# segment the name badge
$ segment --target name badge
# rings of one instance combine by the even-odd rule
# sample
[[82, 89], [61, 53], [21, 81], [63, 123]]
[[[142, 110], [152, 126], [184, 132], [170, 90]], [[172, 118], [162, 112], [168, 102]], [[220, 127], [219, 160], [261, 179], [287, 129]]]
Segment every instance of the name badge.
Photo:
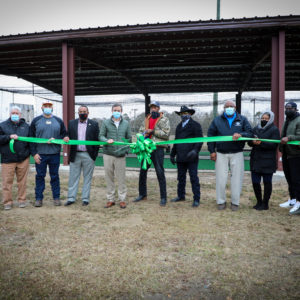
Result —
[[46, 121], [47, 126], [48, 125], [52, 124], [52, 122], [50, 121]]

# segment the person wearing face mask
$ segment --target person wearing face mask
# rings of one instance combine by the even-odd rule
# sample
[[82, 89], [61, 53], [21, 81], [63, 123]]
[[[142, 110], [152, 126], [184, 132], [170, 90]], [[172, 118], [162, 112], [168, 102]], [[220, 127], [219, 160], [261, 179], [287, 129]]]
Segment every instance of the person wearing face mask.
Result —
[[219, 136], [232, 136], [232, 142], [212, 142], [208, 143], [208, 149], [210, 153], [211, 160], [215, 161], [216, 183], [216, 192], [218, 209], [221, 210], [226, 209], [226, 186], [229, 168], [231, 173], [231, 211], [237, 211], [239, 207], [240, 195], [242, 188], [244, 169], [244, 162], [243, 149], [246, 143], [242, 141], [236, 141], [241, 137], [245, 137], [252, 138], [253, 134], [251, 126], [248, 121], [247, 118], [236, 112], [236, 106], [234, 102], [230, 100], [225, 102], [224, 108], [224, 112], [213, 120], [209, 127], [207, 135], [208, 137]]
[[115, 205], [115, 200], [116, 196], [115, 193], [116, 189], [115, 182], [116, 177], [118, 184], [118, 199], [120, 208], [125, 209], [126, 207], [126, 197], [127, 193], [126, 180], [126, 156], [129, 151], [129, 146], [114, 145], [114, 141], [124, 142], [124, 139], [131, 143], [131, 131], [129, 122], [122, 117], [122, 104], [117, 103], [112, 106], [112, 116], [108, 119], [103, 121], [100, 129], [99, 140], [110, 144], [103, 146], [103, 157], [107, 190], [106, 197], [107, 195], [107, 203], [105, 208], [110, 208]]
[[283, 125], [281, 135], [281, 142], [278, 149], [282, 152], [282, 161], [283, 169], [288, 185], [290, 199], [285, 202], [280, 204], [280, 207], [290, 208], [289, 215], [295, 215], [300, 214], [300, 177], [299, 173], [300, 167], [300, 146], [287, 144], [288, 141], [300, 141], [300, 115], [297, 108], [297, 104], [294, 102], [288, 102], [285, 106], [285, 111], [286, 119]]
[[[150, 114], [146, 116], [145, 121], [142, 125], [139, 130], [145, 137], [153, 140], [154, 142], [165, 141], [169, 139], [170, 131], [170, 126], [169, 119], [164, 116], [163, 112], [160, 112], [160, 104], [157, 100], [149, 104], [150, 110]], [[162, 146], [157, 146], [156, 150], [151, 153], [151, 159], [155, 168], [156, 174], [158, 179], [160, 190], [160, 206], [166, 206], [167, 200], [166, 181], [165, 177], [163, 164], [164, 160], [164, 150], [168, 145], [164, 145]], [[139, 181], [139, 194], [137, 198], [132, 202], [137, 202], [147, 199], [147, 172], [151, 165], [147, 164], [147, 170], [140, 168]]]
[[[277, 160], [276, 156], [277, 148], [278, 144], [274, 143], [258, 141], [259, 140], [252, 140], [247, 143], [252, 148], [250, 156], [250, 165], [252, 184], [255, 195], [257, 202], [253, 208], [257, 210], [269, 210], [269, 200], [271, 196], [272, 192], [272, 177], [274, 172], [275, 174], [277, 167]], [[267, 139], [280, 140], [280, 133], [278, 128], [274, 124], [274, 113], [271, 111], [266, 111], [261, 114], [260, 123], [255, 127], [253, 129], [254, 136], [261, 139]], [[262, 197], [261, 178], [263, 178], [264, 190]]]
[[[188, 143], [184, 144], [174, 144], [170, 156], [171, 163], [175, 165], [177, 163], [178, 176], [177, 178], [178, 182], [177, 189], [177, 197], [176, 197], [170, 201], [174, 202], [185, 201], [186, 174], [188, 170], [190, 178], [193, 194], [193, 207], [198, 207], [200, 203], [200, 185], [198, 175], [198, 169], [199, 153], [201, 149], [203, 143]], [[182, 106], [179, 111], [174, 112], [181, 117], [181, 121], [176, 128], [175, 139], [183, 139], [190, 138], [203, 137], [201, 125], [190, 117], [195, 113], [195, 109], [190, 109], [186, 106]]]
[[[95, 145], [71, 145], [69, 158], [70, 164], [69, 176], [68, 193], [67, 202], [63, 205], [68, 206], [74, 204], [76, 200], [81, 173], [83, 173], [83, 183], [81, 196], [82, 200], [82, 205], [85, 206], [89, 205], [90, 199], [90, 191], [94, 168], [96, 158], [98, 157], [99, 146]], [[91, 141], [98, 141], [99, 131], [99, 126], [97, 122], [88, 118], [89, 112], [88, 107], [82, 104], [78, 109], [78, 118], [70, 121], [69, 120], [67, 137], [64, 139], [67, 143], [70, 140]]]
[[[13, 207], [12, 190], [15, 173], [17, 179], [18, 191], [17, 198], [20, 208], [24, 208], [26, 205], [26, 185], [29, 166], [29, 160], [30, 152], [29, 143], [18, 141], [18, 137], [29, 137], [29, 126], [21, 116], [21, 108], [17, 106], [12, 106], [10, 110], [10, 118], [0, 124], [0, 134], [1, 158], [2, 188], [3, 204], [5, 210], [9, 210]], [[14, 147], [15, 153], [11, 152], [9, 145], [10, 139], [14, 139]]]
[[35, 186], [35, 207], [41, 207], [43, 204], [43, 194], [45, 187], [45, 178], [47, 171], [47, 166], [49, 166], [49, 170], [51, 181], [50, 181], [53, 199], [53, 203], [56, 207], [61, 205], [60, 196], [60, 186], [59, 175], [60, 157], [61, 145], [50, 143], [51, 140], [56, 139], [63, 139], [67, 135], [64, 123], [61, 119], [53, 115], [53, 103], [48, 100], [43, 102], [42, 107], [41, 107], [43, 114], [33, 119], [33, 120], [30, 126], [30, 137], [49, 139], [49, 143], [48, 144], [36, 143], [30, 143], [31, 154], [34, 158], [36, 171]]

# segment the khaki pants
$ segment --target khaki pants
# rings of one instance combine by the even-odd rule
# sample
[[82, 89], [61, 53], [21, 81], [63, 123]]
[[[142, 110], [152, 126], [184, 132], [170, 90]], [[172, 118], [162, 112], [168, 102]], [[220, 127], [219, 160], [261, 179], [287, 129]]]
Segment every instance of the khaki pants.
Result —
[[16, 173], [18, 189], [18, 194], [17, 199], [19, 203], [26, 201], [26, 186], [27, 178], [29, 167], [29, 157], [22, 162], [10, 163], [2, 163], [2, 182], [3, 200], [3, 204], [11, 204], [11, 206], [13, 202], [12, 197], [12, 187], [14, 179], [14, 176]]
[[216, 186], [217, 204], [224, 204], [226, 201], [226, 187], [229, 169], [230, 167], [231, 179], [231, 204], [239, 205], [241, 190], [242, 192], [242, 187], [244, 172], [244, 159], [243, 152], [240, 152], [232, 154], [225, 154], [217, 152], [217, 158], [215, 166], [216, 176]]
[[125, 156], [123, 157], [117, 157], [109, 155], [104, 154], [103, 157], [104, 162], [105, 176], [107, 188], [107, 200], [113, 202], [115, 202], [115, 178], [117, 179], [118, 183], [118, 195], [119, 201], [125, 201], [127, 192], [125, 173], [126, 165], [126, 161]]

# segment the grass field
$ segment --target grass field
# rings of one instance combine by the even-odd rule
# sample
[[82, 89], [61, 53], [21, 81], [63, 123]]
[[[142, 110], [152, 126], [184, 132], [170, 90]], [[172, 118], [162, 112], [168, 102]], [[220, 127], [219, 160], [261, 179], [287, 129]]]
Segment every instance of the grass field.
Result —
[[[254, 198], [248, 173], [245, 177], [240, 208], [236, 213], [227, 208], [225, 211], [217, 211], [215, 201], [215, 182], [214, 173], [199, 172], [202, 192], [200, 208], [191, 208], [192, 198], [190, 184], [187, 185], [187, 201], [176, 204], [170, 203], [164, 208], [159, 207], [159, 188], [153, 172], [148, 179], [148, 200], [137, 204], [131, 202], [137, 195], [138, 173], [134, 171], [127, 172], [128, 196], [128, 208], [122, 211], [117, 205], [109, 209], [103, 209], [106, 202], [104, 174], [100, 169], [95, 172], [91, 195], [91, 204], [87, 207], [82, 207], [80, 201], [70, 207], [54, 207], [52, 203], [48, 176], [45, 194], [44, 206], [40, 208], [33, 207], [34, 197], [34, 171], [31, 170], [28, 182], [28, 206], [24, 209], [15, 207], [10, 211], [0, 210], [0, 299], [200, 299], [300, 299], [299, 285], [300, 261], [299, 216], [288, 216], [288, 210], [279, 208], [278, 204], [287, 199], [287, 187], [284, 180], [276, 181], [269, 211], [258, 212], [252, 209]], [[176, 172], [168, 172], [167, 177], [169, 199], [176, 196]], [[68, 172], [61, 171], [62, 200], [66, 200]]]

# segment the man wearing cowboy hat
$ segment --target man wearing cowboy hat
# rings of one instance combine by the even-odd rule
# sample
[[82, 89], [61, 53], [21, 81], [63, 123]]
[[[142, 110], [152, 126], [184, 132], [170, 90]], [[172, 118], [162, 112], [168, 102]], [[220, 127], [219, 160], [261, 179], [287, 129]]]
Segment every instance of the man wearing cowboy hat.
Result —
[[[169, 119], [164, 116], [163, 112], [159, 112], [160, 108], [160, 105], [158, 101], [153, 101], [155, 102], [150, 103], [150, 114], [146, 116], [144, 124], [140, 128], [139, 132], [143, 133], [146, 138], [149, 138], [156, 142], [169, 140], [170, 128]], [[156, 150], [151, 153], [151, 159], [154, 165], [158, 180], [160, 188], [160, 206], [165, 206], [167, 202], [166, 181], [165, 177], [163, 164], [164, 160], [164, 149], [167, 145], [157, 146]], [[147, 188], [146, 184], [147, 176], [147, 172], [151, 165], [147, 164], [147, 170], [140, 168], [139, 183], [139, 196], [133, 201], [137, 202], [147, 199]]]
[[[198, 156], [201, 149], [203, 143], [186, 143], [184, 144], [174, 144], [171, 153], [170, 157], [171, 163], [175, 165], [177, 162], [178, 176], [177, 197], [171, 200], [171, 202], [175, 202], [184, 201], [185, 199], [186, 174], [189, 170], [190, 179], [192, 187], [193, 195], [193, 207], [198, 207], [200, 203], [200, 185], [198, 175], [198, 164], [199, 158]], [[182, 121], [177, 126], [175, 135], [175, 139], [185, 139], [190, 138], [203, 137], [201, 125], [190, 117], [195, 113], [195, 109], [190, 109], [186, 106], [181, 106], [180, 111], [175, 111], [176, 114], [180, 116]]]

